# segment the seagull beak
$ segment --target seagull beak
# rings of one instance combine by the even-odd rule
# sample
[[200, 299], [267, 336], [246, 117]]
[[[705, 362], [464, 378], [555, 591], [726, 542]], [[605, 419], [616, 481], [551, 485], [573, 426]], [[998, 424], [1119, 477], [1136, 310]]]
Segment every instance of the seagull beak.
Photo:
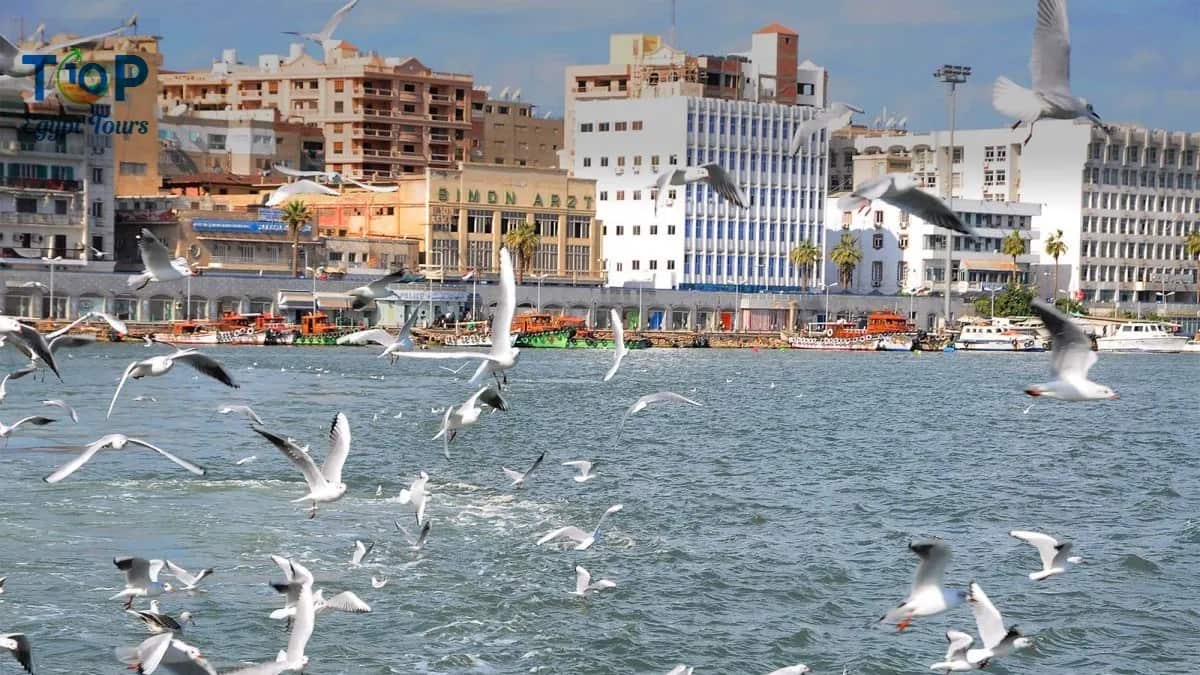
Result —
[[1118, 394], [1115, 391], [1110, 399], [1116, 400], [1120, 398]]

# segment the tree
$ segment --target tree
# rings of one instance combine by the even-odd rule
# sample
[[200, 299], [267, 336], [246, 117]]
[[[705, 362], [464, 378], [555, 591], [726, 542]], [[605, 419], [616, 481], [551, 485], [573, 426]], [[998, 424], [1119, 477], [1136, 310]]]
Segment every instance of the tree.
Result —
[[1196, 275], [1197, 287], [1197, 302], [1200, 302], [1200, 230], [1194, 230], [1185, 238], [1185, 250], [1188, 256], [1196, 259], [1197, 263], [1197, 271]]
[[1045, 241], [1045, 252], [1054, 259], [1054, 297], [1057, 298], [1059, 290], [1059, 258], [1067, 252], [1068, 247], [1063, 238], [1063, 232], [1060, 228], [1050, 237]]
[[809, 287], [809, 273], [812, 265], [818, 261], [820, 257], [820, 250], [813, 242], [806, 240], [799, 244], [789, 252], [789, 259], [791, 263], [799, 267], [801, 271], [801, 283], [803, 292], [807, 292]]
[[540, 238], [535, 223], [524, 222], [504, 235], [504, 245], [517, 256], [516, 272], [518, 285], [522, 282], [524, 273], [528, 271], [540, 245]]
[[292, 249], [291, 272], [293, 277], [298, 277], [299, 251], [299, 236], [301, 227], [313, 219], [312, 212], [303, 201], [295, 200], [287, 203], [282, 210], [282, 221], [287, 224], [292, 238]]
[[837, 246], [831, 251], [830, 258], [838, 268], [840, 273], [840, 278], [843, 288], [849, 288], [851, 284], [855, 267], [862, 261], [863, 255], [857, 239], [853, 234], [844, 233]]
[[1012, 258], [1013, 264], [1013, 269], [1011, 275], [1010, 284], [1014, 286], [1017, 284], [1017, 277], [1018, 273], [1017, 262], [1017, 257], [1025, 253], [1025, 241], [1021, 238], [1020, 233], [1016, 230], [1012, 230], [1002, 241], [1001, 250], [1003, 254]]
[[[1028, 316], [1031, 312], [1031, 304], [1034, 294], [1032, 290], [1026, 287], [1017, 285], [1009, 285], [995, 295], [995, 311], [994, 316]], [[990, 315], [992, 302], [990, 294], [974, 301], [974, 307], [979, 315]]]

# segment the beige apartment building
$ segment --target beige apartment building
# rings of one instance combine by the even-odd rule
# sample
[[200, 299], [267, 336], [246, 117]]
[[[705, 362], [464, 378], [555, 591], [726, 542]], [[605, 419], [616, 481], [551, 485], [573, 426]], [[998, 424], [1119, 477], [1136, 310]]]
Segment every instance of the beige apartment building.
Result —
[[166, 177], [207, 173], [267, 176], [274, 164], [305, 170], [324, 170], [324, 136], [321, 128], [298, 121], [286, 121], [276, 108], [244, 111], [187, 111], [180, 115], [164, 115], [159, 122], [161, 153], [158, 159], [161, 174]]
[[386, 58], [374, 53], [360, 54], [355, 46], [343, 40], [338, 47], [327, 50], [323, 62], [306, 54], [300, 44], [293, 44], [289, 55], [262, 54], [254, 65], [239, 64], [235, 50], [226, 50], [209, 71], [163, 72], [159, 77], [161, 88], [158, 104], [167, 113], [185, 106], [192, 110], [227, 110], [243, 111], [276, 108], [288, 119], [296, 117], [319, 127], [325, 135], [324, 160], [327, 169], [362, 178], [390, 178], [422, 173], [426, 167], [449, 168], [468, 157], [471, 122], [470, 99], [474, 84], [470, 75], [435, 72], [414, 58]]
[[558, 151], [563, 147], [564, 124], [561, 118], [537, 117], [534, 104], [516, 100], [490, 99], [485, 96], [481, 98], [477, 96], [472, 105], [474, 133], [471, 143], [471, 161], [492, 164], [552, 168], [557, 167]]

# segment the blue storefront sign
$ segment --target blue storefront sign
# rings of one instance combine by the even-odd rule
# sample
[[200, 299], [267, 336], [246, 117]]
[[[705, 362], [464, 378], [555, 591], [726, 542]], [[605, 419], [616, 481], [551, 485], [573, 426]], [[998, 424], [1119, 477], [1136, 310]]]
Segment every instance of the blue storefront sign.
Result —
[[[257, 234], [285, 234], [289, 232], [287, 224], [280, 221], [266, 220], [248, 221], [228, 220], [197, 219], [192, 222], [192, 231], [199, 232], [248, 233]], [[312, 226], [307, 224], [300, 227], [300, 233], [304, 235], [312, 234]]]

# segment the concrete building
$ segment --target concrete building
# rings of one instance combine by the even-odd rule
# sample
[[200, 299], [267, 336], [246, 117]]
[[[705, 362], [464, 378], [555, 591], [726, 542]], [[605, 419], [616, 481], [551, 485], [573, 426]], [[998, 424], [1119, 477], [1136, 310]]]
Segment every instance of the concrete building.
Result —
[[355, 177], [384, 178], [422, 173], [426, 167], [449, 168], [468, 157], [471, 122], [470, 98], [474, 86], [470, 75], [435, 72], [414, 58], [383, 57], [374, 53], [361, 54], [353, 44], [344, 41], [326, 51], [323, 61], [307, 55], [300, 44], [293, 44], [288, 55], [262, 54], [253, 66], [240, 63], [234, 50], [225, 50], [209, 71], [160, 73], [159, 106], [167, 113], [185, 106], [193, 110], [256, 110], [275, 107], [288, 119], [296, 117], [321, 128], [325, 137], [324, 158], [327, 169]]
[[563, 120], [559, 118], [538, 117], [533, 104], [516, 100], [485, 98], [472, 101], [473, 130], [471, 144], [471, 161], [480, 163], [551, 168], [557, 168], [558, 152], [563, 147]]
[[267, 175], [275, 163], [303, 170], [324, 170], [324, 136], [320, 127], [304, 124], [301, 120], [286, 122], [276, 108], [246, 111], [187, 111], [180, 115], [164, 115], [159, 122], [160, 153], [158, 161], [161, 175], [169, 177], [202, 173], [229, 173], [243, 175]]
[[[673, 97], [578, 102], [576, 111], [574, 175], [597, 180], [597, 217], [603, 222], [606, 269], [610, 285], [647, 284], [657, 288], [777, 289], [801, 287], [800, 271], [786, 259], [793, 246], [807, 239], [823, 246], [826, 185], [826, 146], [823, 134], [817, 134], [796, 158], [788, 154], [792, 129], [812, 116], [814, 109], [802, 106], [677, 96]], [[656, 215], [654, 183], [659, 172], [714, 162], [726, 168], [746, 193], [750, 206], [744, 210], [716, 197], [705, 185], [672, 188]], [[813, 270], [810, 284], [821, 282], [821, 270]]]

